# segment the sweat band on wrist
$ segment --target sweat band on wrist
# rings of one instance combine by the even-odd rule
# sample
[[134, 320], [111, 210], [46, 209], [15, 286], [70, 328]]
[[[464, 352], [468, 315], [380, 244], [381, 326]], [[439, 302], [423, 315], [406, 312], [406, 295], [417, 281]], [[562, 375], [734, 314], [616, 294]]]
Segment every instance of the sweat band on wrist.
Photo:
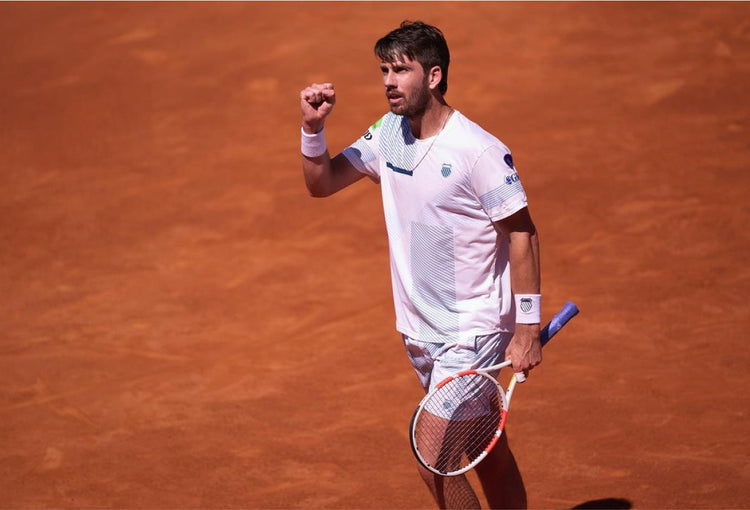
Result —
[[327, 150], [327, 146], [324, 129], [322, 129], [318, 132], [314, 134], [307, 134], [301, 127], [301, 150], [302, 154], [308, 157], [315, 157], [322, 156]]
[[514, 294], [516, 309], [516, 323], [523, 324], [537, 324], [541, 323], [541, 294]]

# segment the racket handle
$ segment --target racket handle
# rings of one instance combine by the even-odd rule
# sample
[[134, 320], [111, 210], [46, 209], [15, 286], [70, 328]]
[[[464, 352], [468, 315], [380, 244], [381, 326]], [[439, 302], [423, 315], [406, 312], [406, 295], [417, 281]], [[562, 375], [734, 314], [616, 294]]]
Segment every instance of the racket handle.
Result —
[[541, 345], [543, 346], [572, 318], [579, 313], [578, 307], [573, 302], [568, 301], [563, 307], [541, 331], [540, 336]]

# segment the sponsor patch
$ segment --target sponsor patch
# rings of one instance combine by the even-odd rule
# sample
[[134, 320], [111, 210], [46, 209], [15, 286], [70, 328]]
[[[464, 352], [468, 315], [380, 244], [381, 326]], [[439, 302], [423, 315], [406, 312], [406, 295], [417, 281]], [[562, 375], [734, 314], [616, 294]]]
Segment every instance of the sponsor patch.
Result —
[[517, 173], [512, 173], [514, 174], [505, 177], [505, 181], [507, 185], [511, 185], [515, 183], [519, 182], [520, 179]]

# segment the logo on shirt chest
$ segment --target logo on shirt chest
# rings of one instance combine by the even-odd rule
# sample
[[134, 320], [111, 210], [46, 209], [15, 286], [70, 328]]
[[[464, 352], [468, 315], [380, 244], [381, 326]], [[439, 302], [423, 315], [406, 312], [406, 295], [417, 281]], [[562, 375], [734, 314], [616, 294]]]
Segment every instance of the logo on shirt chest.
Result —
[[441, 173], [444, 178], [446, 178], [451, 175], [452, 169], [452, 165], [449, 163], [443, 163], [442, 167], [441, 168]]

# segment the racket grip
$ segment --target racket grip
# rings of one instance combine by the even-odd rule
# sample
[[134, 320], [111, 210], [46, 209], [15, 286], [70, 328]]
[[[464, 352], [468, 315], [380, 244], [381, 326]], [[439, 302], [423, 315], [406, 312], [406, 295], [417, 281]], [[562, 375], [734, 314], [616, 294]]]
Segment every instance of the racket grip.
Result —
[[540, 336], [541, 345], [543, 346], [572, 318], [579, 313], [579, 309], [572, 301], [568, 301], [563, 307], [541, 331]]

